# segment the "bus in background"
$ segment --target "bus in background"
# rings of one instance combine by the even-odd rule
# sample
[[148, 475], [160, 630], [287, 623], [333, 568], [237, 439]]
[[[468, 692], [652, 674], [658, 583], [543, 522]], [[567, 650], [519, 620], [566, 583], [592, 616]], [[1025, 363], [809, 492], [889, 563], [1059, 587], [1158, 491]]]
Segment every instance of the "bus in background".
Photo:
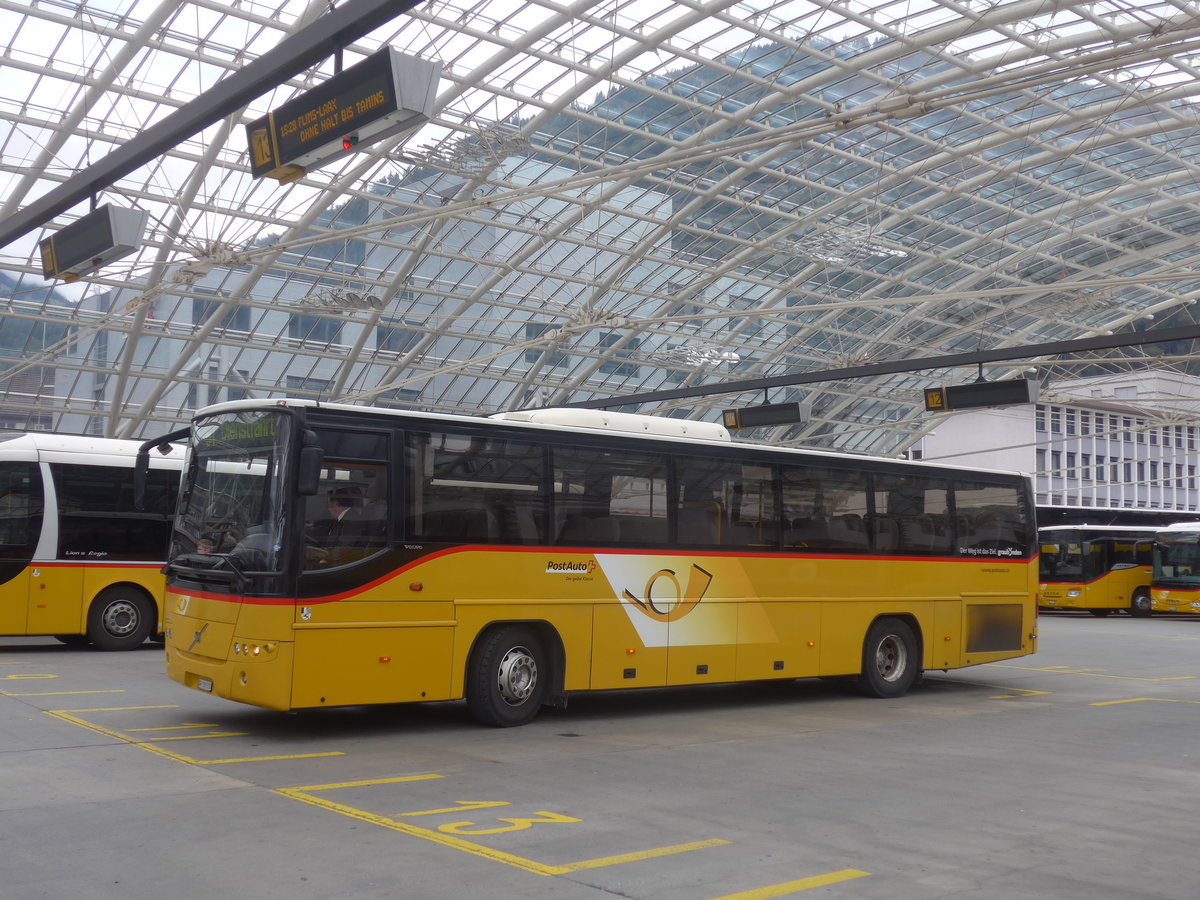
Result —
[[169, 677], [191, 688], [274, 710], [462, 699], [478, 721], [497, 726], [524, 724], [544, 705], [562, 705], [570, 692], [822, 676], [850, 677], [870, 697], [902, 696], [925, 669], [945, 670], [1022, 656], [1036, 649], [1036, 532], [1030, 485], [1021, 475], [736, 443], [716, 424], [587, 410], [545, 410], [476, 418], [309, 402], [244, 400], [201, 409], [192, 423], [187, 467], [167, 565], [166, 664]]
[[140, 442], [35, 433], [0, 441], [0, 635], [52, 635], [67, 645], [91, 644], [102, 650], [132, 649], [161, 632], [164, 577], [161, 571], [167, 548], [184, 451], [167, 445], [165, 453], [155, 453], [145, 483], [147, 501], [143, 510], [133, 509], [134, 465]]
[[1200, 523], [1185, 522], [1165, 527], [1157, 532], [1151, 592], [1153, 610], [1157, 612], [1200, 614]]
[[1066, 609], [1087, 611], [1096, 616], [1103, 616], [1115, 611], [1125, 611], [1136, 617], [1149, 616], [1151, 611], [1151, 582], [1155, 529], [1123, 526], [1070, 525], [1039, 528], [1040, 556], [1040, 580], [1037, 605], [1044, 609]]

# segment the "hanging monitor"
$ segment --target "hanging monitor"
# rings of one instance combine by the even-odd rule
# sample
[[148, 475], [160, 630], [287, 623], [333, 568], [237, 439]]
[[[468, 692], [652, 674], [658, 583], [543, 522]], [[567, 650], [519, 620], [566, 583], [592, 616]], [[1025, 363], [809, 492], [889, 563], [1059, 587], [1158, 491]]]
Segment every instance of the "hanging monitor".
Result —
[[44, 278], [71, 282], [137, 250], [142, 246], [145, 227], [149, 216], [148, 211], [116, 207], [106, 204], [83, 216], [39, 242]]
[[387, 46], [247, 126], [252, 176], [273, 178], [285, 184], [333, 160], [375, 142], [418, 127], [432, 115], [442, 65], [407, 55]]
[[1036, 403], [1039, 391], [1039, 382], [1033, 379], [1019, 378], [1004, 381], [980, 382], [970, 384], [945, 386], [925, 390], [925, 411], [943, 412], [985, 407]]
[[774, 425], [797, 424], [807, 421], [811, 418], [811, 403], [787, 402], [723, 410], [723, 424], [727, 429], [735, 430]]

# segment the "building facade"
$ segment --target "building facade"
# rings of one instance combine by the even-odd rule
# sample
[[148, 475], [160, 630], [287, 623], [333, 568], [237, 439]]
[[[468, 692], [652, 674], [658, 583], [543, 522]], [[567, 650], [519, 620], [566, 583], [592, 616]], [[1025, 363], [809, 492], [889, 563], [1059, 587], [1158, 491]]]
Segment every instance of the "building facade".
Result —
[[1016, 470], [1033, 475], [1038, 507], [1078, 507], [1196, 512], [1200, 498], [1197, 485], [1200, 378], [1164, 369], [1055, 382], [1036, 405], [981, 410], [947, 417], [921, 443], [919, 454], [923, 459]]

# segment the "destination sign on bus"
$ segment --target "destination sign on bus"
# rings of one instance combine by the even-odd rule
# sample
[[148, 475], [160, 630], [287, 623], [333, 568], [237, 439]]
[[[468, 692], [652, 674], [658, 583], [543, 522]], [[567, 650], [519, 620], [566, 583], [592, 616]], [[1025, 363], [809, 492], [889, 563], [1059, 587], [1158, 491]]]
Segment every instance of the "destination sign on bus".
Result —
[[404, 55], [389, 46], [339, 73], [247, 126], [252, 174], [290, 182], [344, 154], [423, 124], [432, 114], [441, 64]]

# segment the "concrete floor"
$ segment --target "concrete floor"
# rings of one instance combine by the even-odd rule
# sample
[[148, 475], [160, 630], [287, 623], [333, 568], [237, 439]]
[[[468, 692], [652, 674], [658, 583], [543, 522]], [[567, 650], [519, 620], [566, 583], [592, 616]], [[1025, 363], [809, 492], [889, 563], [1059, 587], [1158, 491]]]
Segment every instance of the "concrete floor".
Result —
[[185, 689], [164, 678], [159, 647], [111, 654], [66, 648], [50, 639], [0, 638], [0, 898], [355, 898], [749, 900], [786, 896], [931, 900], [935, 898], [1179, 898], [1200, 897], [1200, 861], [1194, 848], [1200, 823], [1200, 619], [1060, 614], [1041, 617], [1041, 651], [1034, 657], [926, 677], [924, 685], [896, 701], [862, 699], [836, 684], [814, 681], [574, 696], [566, 712], [548, 712], [524, 728], [496, 730], [475, 725], [459, 703], [282, 714], [255, 710]]

